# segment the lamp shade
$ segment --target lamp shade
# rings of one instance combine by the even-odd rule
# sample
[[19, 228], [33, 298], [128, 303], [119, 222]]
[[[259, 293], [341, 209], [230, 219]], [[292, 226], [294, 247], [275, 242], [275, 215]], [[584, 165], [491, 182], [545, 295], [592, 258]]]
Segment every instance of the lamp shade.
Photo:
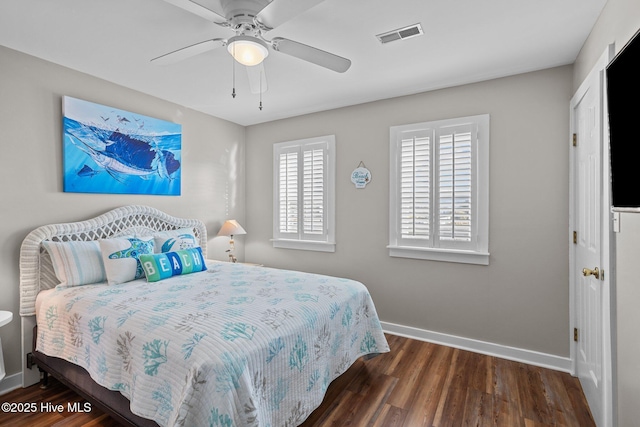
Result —
[[233, 56], [236, 61], [247, 66], [254, 66], [259, 64], [268, 56], [269, 52], [266, 43], [258, 38], [240, 35], [232, 37], [228, 40], [227, 48], [229, 53]]
[[217, 235], [220, 236], [228, 236], [246, 234], [246, 232], [240, 224], [235, 220], [227, 220], [223, 225], [219, 231]]

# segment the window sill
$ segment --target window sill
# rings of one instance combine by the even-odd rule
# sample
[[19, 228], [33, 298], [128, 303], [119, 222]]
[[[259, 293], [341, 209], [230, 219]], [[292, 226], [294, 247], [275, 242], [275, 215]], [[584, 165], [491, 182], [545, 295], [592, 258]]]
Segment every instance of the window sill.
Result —
[[461, 250], [422, 248], [402, 246], [391, 246], [386, 246], [389, 250], [389, 256], [396, 257], [448, 262], [482, 265], [489, 265], [489, 253], [481, 252], [476, 252]]
[[290, 249], [303, 250], [325, 252], [335, 252], [335, 243], [323, 242], [318, 241], [300, 240], [272, 239], [273, 247], [276, 248]]

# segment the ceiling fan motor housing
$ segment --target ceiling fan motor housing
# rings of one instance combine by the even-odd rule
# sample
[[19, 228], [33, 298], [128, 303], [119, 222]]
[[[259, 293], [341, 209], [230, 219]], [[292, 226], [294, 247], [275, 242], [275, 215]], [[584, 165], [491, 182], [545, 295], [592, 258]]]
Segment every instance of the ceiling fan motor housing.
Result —
[[220, 4], [225, 18], [230, 21], [247, 22], [252, 23], [256, 15], [271, 2], [268, 0], [220, 0]]

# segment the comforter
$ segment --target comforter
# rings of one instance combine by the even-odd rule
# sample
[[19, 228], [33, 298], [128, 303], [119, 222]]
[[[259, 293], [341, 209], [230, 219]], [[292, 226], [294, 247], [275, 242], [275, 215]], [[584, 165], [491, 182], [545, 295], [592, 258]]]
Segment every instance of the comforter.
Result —
[[154, 420], [161, 426], [297, 426], [322, 402], [329, 383], [345, 371], [360, 356], [390, 351], [366, 286], [356, 281], [314, 274], [219, 262], [209, 263], [207, 271], [172, 278], [153, 283], [140, 280], [112, 286], [98, 284], [67, 288], [59, 287], [44, 296], [39, 305], [37, 349], [46, 355], [63, 358], [83, 367], [97, 383], [111, 390], [118, 390], [130, 400], [132, 413]]

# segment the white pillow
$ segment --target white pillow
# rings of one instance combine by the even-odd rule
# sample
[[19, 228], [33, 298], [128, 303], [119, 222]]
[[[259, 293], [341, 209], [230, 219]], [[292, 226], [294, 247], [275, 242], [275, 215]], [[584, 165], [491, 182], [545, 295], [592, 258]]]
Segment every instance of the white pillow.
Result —
[[195, 236], [194, 230], [191, 228], [184, 228], [180, 229], [154, 233], [155, 251], [157, 253], [161, 253], [182, 250], [199, 247], [198, 241]]
[[78, 286], [82, 285], [102, 282], [106, 280], [106, 275], [99, 244], [97, 241], [76, 241], [58, 242], [44, 241], [42, 244], [50, 255], [56, 276], [60, 282], [60, 286]]
[[140, 254], [152, 254], [154, 251], [154, 241], [153, 237], [140, 238], [128, 236], [127, 237], [98, 240], [100, 247], [108, 284], [112, 285], [126, 282], [144, 277], [144, 272], [138, 258]]

